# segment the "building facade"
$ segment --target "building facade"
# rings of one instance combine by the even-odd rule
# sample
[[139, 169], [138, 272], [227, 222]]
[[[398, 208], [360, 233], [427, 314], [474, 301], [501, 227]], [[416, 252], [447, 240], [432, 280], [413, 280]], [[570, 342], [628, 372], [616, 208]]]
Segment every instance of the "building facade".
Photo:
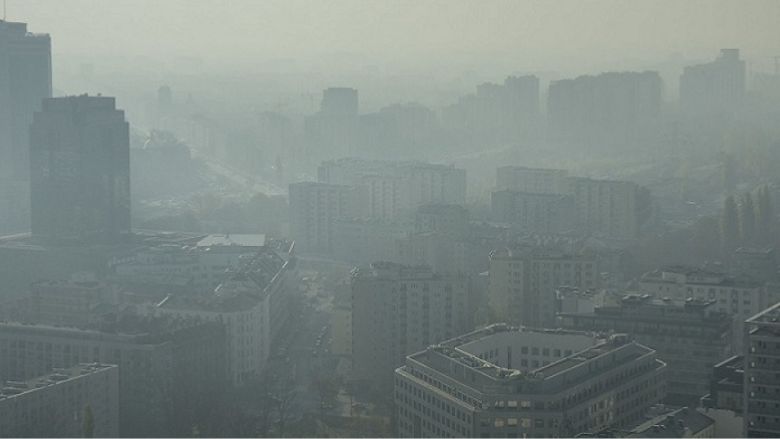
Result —
[[429, 267], [413, 267], [389, 263], [374, 263], [369, 266], [355, 269], [351, 280], [352, 296], [352, 334], [353, 380], [381, 387], [391, 384], [393, 370], [402, 364], [406, 355], [469, 330], [470, 317], [469, 304], [470, 280], [464, 276], [435, 274]]
[[49, 34], [37, 34], [28, 32], [26, 23], [17, 23], [0, 20], [0, 233], [12, 231], [18, 232], [29, 229], [30, 162], [29, 157], [29, 126], [33, 119], [33, 114], [41, 109], [41, 101], [52, 96], [51, 40]]
[[329, 254], [333, 252], [335, 227], [335, 221], [340, 219], [362, 217], [364, 205], [363, 197], [359, 189], [349, 186], [310, 182], [301, 182], [289, 184], [290, 218], [290, 228], [291, 236], [296, 242], [296, 246], [302, 251]]
[[599, 288], [600, 282], [598, 263], [595, 257], [588, 255], [575, 255], [558, 248], [526, 246], [516, 246], [495, 250], [490, 257], [489, 282], [489, 297], [490, 305], [499, 320], [531, 327], [556, 327], [557, 298], [556, 291], [559, 287], [567, 286], [583, 290]]
[[59, 239], [94, 242], [115, 242], [130, 231], [130, 183], [129, 126], [124, 117], [124, 112], [115, 108], [115, 98], [82, 96], [44, 99], [41, 112], [36, 112], [30, 130], [31, 213], [33, 235], [55, 240]]
[[638, 342], [655, 350], [659, 359], [667, 364], [668, 389], [667, 404], [694, 407], [699, 406], [699, 400], [709, 392], [714, 366], [732, 355], [733, 327], [729, 317], [724, 313], [714, 312], [715, 301], [691, 299], [683, 301], [653, 299], [648, 295], [626, 295], [617, 306], [597, 306], [592, 313], [560, 313], [559, 318], [563, 328], [590, 331], [613, 331], [626, 334]]
[[[119, 437], [119, 366], [96, 363], [86, 363], [68, 368], [56, 368], [49, 373], [26, 380], [6, 382], [0, 389], [0, 437], [49, 437], [80, 438], [92, 433], [92, 437]], [[91, 432], [85, 431], [84, 419], [86, 406], [89, 406], [93, 421]]]
[[[656, 358], [653, 350], [630, 341], [624, 336], [616, 335], [606, 339], [596, 339], [593, 334], [555, 331], [524, 330], [500, 325], [490, 326], [431, 347], [408, 356], [404, 365], [395, 371], [395, 396], [398, 437], [573, 437], [577, 434], [601, 429], [607, 426], [625, 427], [641, 419], [646, 410], [663, 399], [666, 393], [665, 364]], [[543, 364], [534, 368], [531, 358], [538, 358]]]
[[205, 398], [225, 384], [224, 326], [184, 323], [173, 324], [168, 320], [130, 317], [106, 324], [104, 330], [82, 329], [11, 323], [0, 323], [0, 381], [24, 381], [50, 373], [53, 368], [67, 368], [84, 363], [105, 363], [119, 365], [120, 409], [119, 433], [120, 437], [153, 437], [160, 434], [171, 435], [186, 434], [176, 426], [204, 413], [191, 410], [190, 414], [182, 412], [184, 395], [188, 395], [191, 409], [196, 400]]
[[720, 54], [713, 62], [686, 67], [680, 78], [680, 107], [686, 114], [693, 115], [709, 114], [723, 112], [733, 112], [743, 102], [746, 89], [746, 62], [739, 59], [739, 49], [721, 49]]
[[778, 373], [780, 369], [780, 304], [776, 304], [745, 320], [745, 352], [744, 375], [745, 379], [744, 392], [744, 422], [743, 437], [780, 437], [780, 377]]

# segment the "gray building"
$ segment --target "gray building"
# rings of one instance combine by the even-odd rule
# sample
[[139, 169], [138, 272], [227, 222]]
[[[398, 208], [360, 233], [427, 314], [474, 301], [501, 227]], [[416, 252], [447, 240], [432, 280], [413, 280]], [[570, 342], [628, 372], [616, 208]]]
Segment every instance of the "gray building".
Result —
[[374, 263], [369, 266], [355, 269], [351, 280], [352, 296], [352, 334], [353, 380], [379, 387], [386, 387], [392, 382], [393, 370], [402, 364], [406, 355], [469, 330], [471, 321], [469, 306], [470, 282], [468, 277], [455, 275], [439, 275], [427, 267], [414, 267], [388, 263]]
[[50, 240], [82, 241], [103, 243], [119, 241], [123, 234], [130, 234], [130, 189], [129, 126], [124, 117], [124, 112], [115, 108], [115, 98], [82, 96], [44, 99], [42, 111], [35, 113], [30, 132], [31, 207], [32, 234]]
[[41, 100], [52, 96], [51, 40], [48, 34], [37, 34], [28, 32], [26, 23], [17, 23], [0, 20], [0, 232], [23, 231], [29, 228], [29, 149], [29, 126], [32, 121], [34, 112], [41, 110]]
[[625, 428], [640, 420], [648, 408], [662, 400], [666, 394], [665, 364], [656, 358], [655, 351], [629, 340], [623, 335], [614, 335], [606, 339], [597, 338], [593, 333], [517, 329], [498, 324], [449, 340], [407, 357], [406, 364], [395, 371], [395, 395], [398, 437], [573, 437], [577, 434], [612, 427]]
[[739, 59], [739, 49], [721, 49], [720, 54], [717, 59], [709, 63], [702, 64], [686, 67], [680, 79], [680, 107], [686, 114], [699, 115], [734, 111], [743, 101], [746, 89], [746, 62]]
[[691, 299], [680, 301], [653, 299], [649, 296], [628, 295], [623, 298], [618, 306], [597, 306], [592, 313], [560, 313], [559, 318], [563, 328], [592, 331], [614, 331], [627, 334], [636, 341], [655, 350], [659, 358], [668, 364], [667, 376], [669, 384], [667, 403], [679, 406], [699, 406], [699, 399], [709, 392], [714, 366], [732, 355], [733, 330], [730, 317], [723, 313], [715, 312], [716, 301]]
[[[6, 381], [0, 390], [0, 437], [54, 437], [69, 438], [92, 437], [119, 437], [119, 366], [96, 363], [85, 363], [68, 368], [57, 368], [45, 374], [26, 380]], [[92, 436], [86, 436], [84, 417], [87, 404], [92, 414], [93, 423]]]
[[780, 368], [780, 302], [746, 320], [745, 325], [746, 336], [745, 345], [746, 350], [744, 368], [745, 383], [744, 390], [744, 437], [780, 437], [780, 376], [778, 372]]
[[225, 328], [218, 324], [199, 324], [127, 316], [112, 322], [106, 322], [100, 330], [11, 323], [0, 323], [0, 380], [26, 381], [50, 372], [54, 368], [67, 368], [84, 363], [100, 362], [119, 365], [120, 413], [119, 435], [124, 437], [182, 436], [188, 434], [199, 416], [205, 416], [212, 407], [208, 402], [226, 382], [225, 361]]

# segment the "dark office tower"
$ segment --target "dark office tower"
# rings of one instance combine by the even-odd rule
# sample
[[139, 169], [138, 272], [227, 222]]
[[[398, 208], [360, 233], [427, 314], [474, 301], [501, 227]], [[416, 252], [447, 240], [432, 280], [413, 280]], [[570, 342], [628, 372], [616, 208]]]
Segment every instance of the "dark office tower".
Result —
[[31, 190], [32, 235], [57, 240], [97, 242], [115, 242], [123, 232], [129, 232], [130, 228], [129, 126], [124, 117], [124, 112], [115, 108], [115, 99], [110, 97], [92, 97], [84, 95], [43, 100], [43, 111], [35, 113], [30, 132]]
[[729, 112], [737, 108], [744, 98], [746, 86], [746, 66], [745, 61], [739, 59], [739, 49], [721, 49], [720, 55], [714, 62], [686, 67], [680, 79], [680, 105], [685, 114], [694, 115]]
[[51, 66], [51, 43], [49, 35], [28, 33], [26, 23], [13, 23], [0, 20], [0, 232], [4, 231], [25, 229], [29, 227], [28, 189], [29, 181], [28, 131], [34, 112], [40, 110], [41, 100], [52, 96]]

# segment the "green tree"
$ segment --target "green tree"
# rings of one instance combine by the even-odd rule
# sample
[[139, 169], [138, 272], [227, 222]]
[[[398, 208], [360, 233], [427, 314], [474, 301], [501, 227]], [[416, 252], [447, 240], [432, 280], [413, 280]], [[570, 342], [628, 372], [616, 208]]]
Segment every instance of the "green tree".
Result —
[[739, 238], [740, 232], [739, 227], [739, 219], [737, 207], [733, 197], [732, 196], [728, 196], [725, 201], [721, 222], [721, 247], [722, 245], [723, 256], [730, 256], [739, 244]]
[[85, 438], [94, 438], [94, 417], [92, 409], [90, 404], [84, 404], [82, 411], [82, 436]]

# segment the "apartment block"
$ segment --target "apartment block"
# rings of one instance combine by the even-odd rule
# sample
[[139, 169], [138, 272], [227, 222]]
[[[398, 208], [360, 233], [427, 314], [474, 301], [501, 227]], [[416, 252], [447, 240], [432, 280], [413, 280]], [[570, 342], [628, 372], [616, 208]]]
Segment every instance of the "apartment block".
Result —
[[556, 291], [559, 287], [566, 286], [583, 290], [599, 288], [600, 282], [598, 261], [594, 256], [574, 254], [555, 247], [541, 247], [526, 245], [518, 245], [511, 247], [504, 247], [494, 251], [490, 257], [489, 282], [489, 299], [491, 307], [501, 321], [532, 327], [556, 327], [557, 298]]
[[353, 380], [381, 387], [391, 384], [393, 370], [402, 364], [406, 355], [469, 330], [470, 318], [469, 302], [470, 282], [467, 276], [440, 275], [423, 266], [414, 267], [390, 263], [374, 263], [354, 270], [351, 283], [352, 291], [352, 334]]
[[665, 364], [656, 358], [654, 350], [629, 340], [625, 335], [614, 335], [605, 339], [583, 332], [531, 330], [514, 328], [501, 324], [495, 324], [430, 347], [407, 357], [404, 365], [395, 371], [395, 390], [396, 416], [398, 437], [573, 437], [577, 434], [600, 430], [607, 426], [626, 427], [641, 420], [648, 408], [662, 400], [666, 395]]
[[291, 236], [296, 242], [297, 247], [302, 251], [329, 254], [333, 252], [335, 227], [335, 221], [340, 219], [365, 217], [365, 198], [360, 188], [343, 185], [309, 182], [300, 182], [289, 184], [290, 218], [290, 228]]
[[574, 198], [569, 195], [564, 195], [522, 192], [509, 190], [491, 192], [491, 213], [493, 220], [505, 223], [510, 223], [521, 231], [533, 233], [561, 233], [572, 231], [575, 226], [574, 216], [575, 208]]

